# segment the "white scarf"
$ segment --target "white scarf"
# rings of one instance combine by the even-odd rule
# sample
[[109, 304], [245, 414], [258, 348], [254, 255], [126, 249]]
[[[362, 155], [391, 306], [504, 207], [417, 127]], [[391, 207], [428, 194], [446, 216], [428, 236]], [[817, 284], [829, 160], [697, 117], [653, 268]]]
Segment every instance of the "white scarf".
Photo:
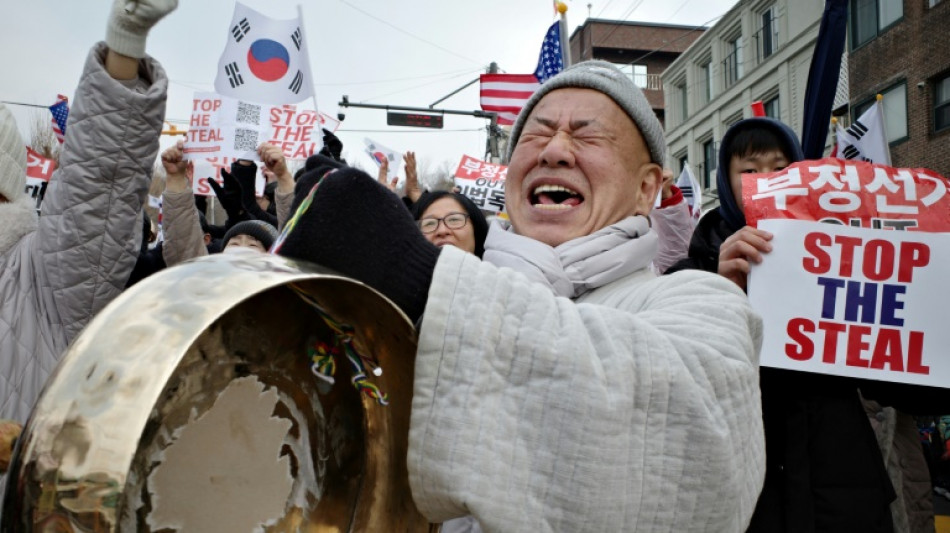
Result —
[[12, 202], [0, 203], [0, 256], [9, 250], [25, 235], [35, 230], [37, 226], [36, 200], [25, 194]]
[[532, 280], [549, 286], [556, 295], [575, 298], [588, 291], [607, 284], [641, 269], [648, 268], [655, 256], [658, 244], [657, 234], [651, 230], [648, 218], [644, 216], [631, 216], [586, 236], [575, 239], [554, 247], [514, 233], [509, 223], [496, 220], [490, 228], [485, 244], [484, 260], [498, 266], [511, 268], [527, 276]]

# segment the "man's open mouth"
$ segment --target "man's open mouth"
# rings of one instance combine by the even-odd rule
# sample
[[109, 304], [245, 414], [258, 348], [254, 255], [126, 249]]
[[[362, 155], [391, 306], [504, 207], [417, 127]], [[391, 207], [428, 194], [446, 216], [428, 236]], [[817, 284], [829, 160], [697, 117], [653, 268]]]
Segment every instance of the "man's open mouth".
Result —
[[552, 210], [560, 210], [569, 209], [578, 205], [585, 200], [578, 192], [566, 187], [558, 185], [546, 184], [534, 188], [530, 197], [530, 202], [533, 207]]

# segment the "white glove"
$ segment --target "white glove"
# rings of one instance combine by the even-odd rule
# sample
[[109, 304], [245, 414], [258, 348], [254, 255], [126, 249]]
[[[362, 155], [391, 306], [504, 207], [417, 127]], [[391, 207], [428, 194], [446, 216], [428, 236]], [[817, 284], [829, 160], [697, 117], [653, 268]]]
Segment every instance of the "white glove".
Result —
[[147, 33], [158, 21], [177, 7], [178, 0], [114, 0], [107, 28], [106, 42], [110, 49], [121, 55], [136, 58], [141, 58], [145, 56], [145, 44]]

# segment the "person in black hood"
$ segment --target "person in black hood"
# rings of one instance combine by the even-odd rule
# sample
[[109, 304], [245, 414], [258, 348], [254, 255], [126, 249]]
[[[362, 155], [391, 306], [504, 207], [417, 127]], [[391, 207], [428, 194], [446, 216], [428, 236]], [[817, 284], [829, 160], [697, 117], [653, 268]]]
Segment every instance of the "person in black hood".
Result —
[[692, 236], [687, 257], [670, 267], [667, 273], [690, 269], [698, 269], [721, 274], [732, 280], [744, 289], [750, 261], [761, 262], [761, 252], [770, 250], [768, 240], [772, 237], [766, 232], [747, 226], [742, 207], [741, 176], [746, 173], [771, 172], [783, 169], [790, 164], [804, 159], [802, 148], [793, 131], [782, 122], [770, 118], [756, 117], [736, 122], [721, 139], [717, 175], [717, 190], [719, 194], [720, 206], [706, 214], [699, 222]]
[[[888, 533], [894, 531], [890, 504], [896, 496], [872, 427], [867, 418], [858, 388], [867, 393], [864, 384], [854, 379], [765, 367], [760, 367], [760, 381], [766, 449], [766, 470], [765, 483], [746, 533], [773, 533], [854, 531]], [[772, 234], [747, 225], [744, 213], [741, 190], [743, 174], [775, 172], [805, 158], [798, 140], [789, 126], [769, 118], [758, 117], [739, 121], [728, 130], [721, 141], [717, 177], [720, 206], [705, 215], [692, 235], [688, 257], [668, 270], [699, 269], [717, 273], [733, 281], [744, 290], [751, 263], [759, 263], [771, 249]]]

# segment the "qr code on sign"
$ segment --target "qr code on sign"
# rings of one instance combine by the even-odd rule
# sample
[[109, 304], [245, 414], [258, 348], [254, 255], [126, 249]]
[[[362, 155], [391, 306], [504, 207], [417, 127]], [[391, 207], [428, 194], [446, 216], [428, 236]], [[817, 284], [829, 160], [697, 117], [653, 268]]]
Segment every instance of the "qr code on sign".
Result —
[[255, 130], [243, 129], [239, 128], [235, 130], [234, 150], [239, 151], [252, 151], [256, 150], [259, 143], [258, 140], [259, 133]]
[[255, 105], [243, 102], [238, 102], [236, 122], [246, 124], [260, 125], [261, 109], [261, 105]]

